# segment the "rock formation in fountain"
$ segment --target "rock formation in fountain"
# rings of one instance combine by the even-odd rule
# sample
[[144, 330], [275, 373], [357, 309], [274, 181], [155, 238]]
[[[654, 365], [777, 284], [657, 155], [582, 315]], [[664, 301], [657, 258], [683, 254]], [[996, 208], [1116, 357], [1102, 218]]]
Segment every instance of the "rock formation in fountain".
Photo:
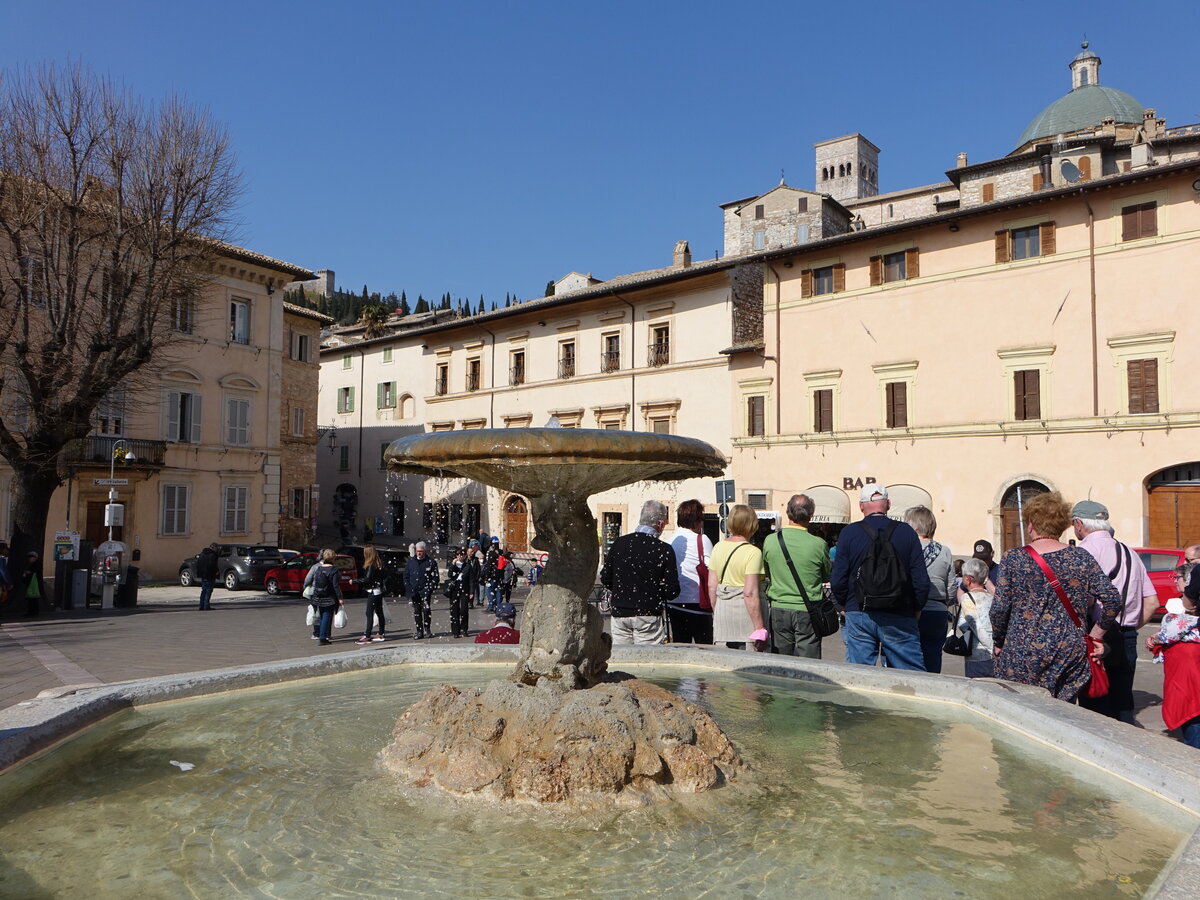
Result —
[[551, 428], [547, 429], [491, 429], [416, 435], [396, 441], [385, 454], [391, 470], [424, 475], [465, 477], [528, 497], [532, 505], [535, 529], [534, 548], [550, 553], [547, 567], [524, 607], [520, 660], [509, 681], [495, 681], [484, 688], [464, 691], [448, 686], [432, 690], [403, 714], [382, 757], [384, 765], [418, 785], [433, 785], [463, 796], [544, 803], [619, 798], [624, 802], [637, 803], [709, 789], [732, 777], [742, 764], [734, 748], [703, 709], [650, 684], [618, 674], [606, 675], [612, 642], [596, 609], [588, 603], [599, 560], [596, 521], [586, 503], [589, 495], [628, 483], [721, 474], [726, 461], [711, 446], [696, 440], [656, 434]]

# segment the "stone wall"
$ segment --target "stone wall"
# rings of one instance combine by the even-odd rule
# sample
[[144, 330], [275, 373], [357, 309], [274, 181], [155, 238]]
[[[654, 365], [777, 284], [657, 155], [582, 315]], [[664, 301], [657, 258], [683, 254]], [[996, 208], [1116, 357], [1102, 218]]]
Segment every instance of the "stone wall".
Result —
[[[317, 483], [315, 455], [317, 448], [319, 366], [318, 355], [320, 323], [312, 319], [289, 313], [285, 317], [287, 333], [290, 337], [284, 348], [281, 385], [280, 446], [280, 546], [297, 549], [312, 541], [313, 525], [317, 512], [310, 494], [311, 486]], [[293, 516], [293, 493], [294, 489], [303, 489], [308, 502], [308, 517]], [[308, 336], [308, 360], [295, 359], [296, 335]], [[293, 434], [294, 411], [297, 407], [304, 410], [304, 425], [302, 435]]]
[[732, 317], [732, 347], [742, 347], [760, 345], [763, 340], [763, 267], [757, 264], [748, 264], [737, 267], [730, 272]]

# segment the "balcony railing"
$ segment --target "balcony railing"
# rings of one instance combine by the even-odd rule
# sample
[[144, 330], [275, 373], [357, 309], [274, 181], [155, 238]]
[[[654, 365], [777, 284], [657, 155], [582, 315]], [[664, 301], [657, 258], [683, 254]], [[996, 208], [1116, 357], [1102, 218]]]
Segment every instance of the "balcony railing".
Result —
[[477, 372], [471, 372], [467, 374], [466, 381], [466, 391], [478, 391], [480, 388], [480, 374]]
[[435, 395], [440, 396], [445, 396], [448, 392], [448, 379], [444, 378], [440, 378], [435, 381]]
[[608, 373], [614, 372], [620, 369], [620, 351], [606, 351], [601, 354], [601, 373]]
[[651, 367], [660, 367], [668, 364], [670, 360], [670, 344], [666, 342], [657, 342], [649, 344], [648, 349], [647, 365]]
[[120, 450], [133, 456], [133, 460], [116, 459], [116, 469], [155, 467], [164, 466], [166, 441], [122, 438], [107, 436], [90, 436], [66, 445], [60, 456], [63, 463], [78, 465], [96, 465], [106, 469], [112, 464], [114, 451], [117, 441], [121, 441]]
[[570, 358], [560, 358], [558, 362], [558, 378], [565, 379], [573, 378], [576, 373], [575, 359], [572, 357]]
[[523, 385], [526, 381], [525, 370], [524, 366], [515, 366], [510, 368], [509, 373], [509, 384], [513, 386]]

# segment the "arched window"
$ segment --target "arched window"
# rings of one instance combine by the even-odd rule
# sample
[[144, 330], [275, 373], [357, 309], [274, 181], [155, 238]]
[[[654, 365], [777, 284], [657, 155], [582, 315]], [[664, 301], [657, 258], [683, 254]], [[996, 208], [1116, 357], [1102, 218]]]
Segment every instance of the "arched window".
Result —
[[828, 180], [828, 167], [822, 167], [822, 180]]
[[846, 173], [844, 164], [839, 164], [838, 169], [838, 173], [839, 177], [844, 177]]
[[852, 163], [847, 163], [846, 166], [846, 175], [848, 176], [852, 174]]
[[887, 214], [889, 218], [894, 216], [894, 209], [893, 204], [888, 203], [887, 208]]
[[405, 394], [399, 400], [398, 407], [401, 419], [406, 419], [412, 418], [415, 414], [415, 401], [411, 394]]

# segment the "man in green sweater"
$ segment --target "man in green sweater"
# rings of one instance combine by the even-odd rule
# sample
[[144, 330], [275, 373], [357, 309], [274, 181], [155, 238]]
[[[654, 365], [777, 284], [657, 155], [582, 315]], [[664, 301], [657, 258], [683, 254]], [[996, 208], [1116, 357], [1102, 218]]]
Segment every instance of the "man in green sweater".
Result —
[[769, 580], [770, 626], [775, 649], [778, 653], [817, 659], [821, 658], [821, 642], [812, 623], [800, 589], [792, 573], [794, 568], [810, 601], [815, 604], [821, 600], [823, 584], [829, 580], [831, 569], [827, 543], [806, 529], [815, 509], [814, 501], [804, 493], [791, 496], [787, 508], [788, 522], [779, 533], [771, 535], [765, 540], [762, 550]]

